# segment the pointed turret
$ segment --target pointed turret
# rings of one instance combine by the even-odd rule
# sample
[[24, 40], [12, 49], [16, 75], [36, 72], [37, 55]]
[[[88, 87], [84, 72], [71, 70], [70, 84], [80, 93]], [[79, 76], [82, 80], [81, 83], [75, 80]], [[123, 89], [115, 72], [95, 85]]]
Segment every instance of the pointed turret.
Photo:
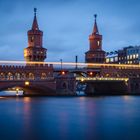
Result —
[[32, 30], [39, 30], [38, 24], [36, 16], [37, 8], [34, 8], [34, 18], [32, 26]]
[[97, 15], [95, 13], [94, 18], [95, 16], [95, 21], [93, 30], [93, 34], [99, 34], [97, 23], [96, 21]]
[[46, 57], [47, 49], [43, 48], [43, 32], [40, 30], [39, 29], [37, 21], [36, 14], [37, 9], [35, 7], [34, 9], [34, 18], [32, 26], [32, 29], [28, 31], [28, 47], [24, 49], [24, 55], [25, 59], [27, 62], [34, 61], [38, 61], [42, 62], [44, 61]]
[[89, 37], [89, 42], [90, 44], [89, 51], [86, 52], [85, 61], [88, 63], [104, 63], [105, 59], [105, 53], [102, 49], [102, 35], [99, 34], [97, 23], [96, 20], [97, 16], [96, 14], [94, 15], [95, 19], [94, 27], [92, 33]]

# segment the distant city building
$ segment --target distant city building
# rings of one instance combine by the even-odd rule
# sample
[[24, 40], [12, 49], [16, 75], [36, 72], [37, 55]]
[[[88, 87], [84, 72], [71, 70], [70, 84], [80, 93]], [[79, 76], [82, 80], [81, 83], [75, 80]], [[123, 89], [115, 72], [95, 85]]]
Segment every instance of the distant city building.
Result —
[[118, 61], [118, 54], [113, 52], [112, 52], [106, 56], [106, 63], [116, 63], [117, 65]]
[[34, 18], [32, 26], [32, 29], [28, 31], [28, 47], [24, 49], [24, 57], [27, 62], [32, 62], [37, 61], [42, 62], [44, 61], [46, 57], [46, 51], [48, 50], [42, 47], [42, 42], [43, 32], [40, 30], [39, 29], [38, 22], [37, 24], [36, 12], [36, 8], [34, 8]]
[[85, 62], [88, 63], [104, 63], [105, 61], [105, 51], [102, 50], [102, 35], [100, 35], [98, 29], [97, 25], [96, 20], [97, 15], [95, 15], [95, 21], [93, 31], [91, 35], [89, 37], [90, 45], [89, 52], [88, 50], [85, 54]]
[[115, 51], [116, 52], [111, 52], [106, 54], [106, 63], [110, 63], [123, 64], [140, 64], [140, 46], [128, 46], [130, 47], [125, 47], [121, 50]]
[[137, 47], [134, 47], [127, 49], [127, 64], [140, 64], [140, 46], [135, 46]]

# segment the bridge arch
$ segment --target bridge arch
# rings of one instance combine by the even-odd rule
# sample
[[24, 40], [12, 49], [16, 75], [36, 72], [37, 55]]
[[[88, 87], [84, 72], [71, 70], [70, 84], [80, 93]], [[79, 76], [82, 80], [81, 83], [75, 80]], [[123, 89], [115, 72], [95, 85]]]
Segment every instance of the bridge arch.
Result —
[[12, 72], [8, 72], [6, 75], [6, 80], [14, 80], [14, 74]]
[[67, 89], [68, 88], [68, 84], [65, 80], [63, 83], [62, 81], [62, 87], [63, 89]]
[[27, 78], [25, 73], [21, 73], [21, 80], [25, 80]]
[[5, 80], [6, 78], [6, 77], [5, 73], [1, 72], [0, 75], [0, 80]]
[[14, 76], [14, 79], [17, 80], [21, 80], [21, 74], [18, 72], [16, 72]]
[[35, 75], [34, 74], [30, 72], [28, 75], [28, 79], [31, 80], [35, 80]]
[[41, 79], [44, 80], [47, 78], [47, 74], [45, 73], [41, 73]]

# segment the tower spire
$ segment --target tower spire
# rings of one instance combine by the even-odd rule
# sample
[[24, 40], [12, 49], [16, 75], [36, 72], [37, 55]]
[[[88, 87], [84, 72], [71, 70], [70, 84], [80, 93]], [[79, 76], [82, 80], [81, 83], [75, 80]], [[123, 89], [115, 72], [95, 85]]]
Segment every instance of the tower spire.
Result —
[[95, 14], [94, 17], [95, 17], [95, 21], [93, 30], [93, 34], [99, 34], [98, 28], [96, 20], [97, 16], [97, 14]]
[[39, 30], [39, 29], [36, 16], [37, 10], [37, 8], [34, 8], [34, 18], [32, 26], [32, 30]]
[[37, 8], [34, 8], [34, 16], [36, 16]]

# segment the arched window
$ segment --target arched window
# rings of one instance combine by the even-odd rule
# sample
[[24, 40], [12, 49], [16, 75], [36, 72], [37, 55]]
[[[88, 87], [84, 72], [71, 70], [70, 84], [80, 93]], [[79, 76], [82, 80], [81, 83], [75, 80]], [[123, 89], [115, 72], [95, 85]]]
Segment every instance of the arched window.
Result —
[[21, 79], [24, 80], [26, 79], [26, 74], [24, 73], [21, 74]]
[[41, 76], [42, 81], [43, 80], [47, 78], [47, 77], [46, 73], [42, 73]]
[[62, 85], [63, 90], [64, 89], [67, 89], [67, 83], [65, 81]]
[[111, 76], [107, 73], [106, 76], [107, 77]]
[[5, 74], [4, 73], [0, 73], [0, 80], [5, 80]]
[[7, 80], [13, 80], [14, 78], [12, 73], [10, 71], [7, 75]]
[[14, 76], [15, 80], [20, 80], [21, 78], [21, 77], [20, 73], [15, 73], [15, 78]]
[[35, 78], [33, 73], [29, 73], [29, 80], [34, 80]]

